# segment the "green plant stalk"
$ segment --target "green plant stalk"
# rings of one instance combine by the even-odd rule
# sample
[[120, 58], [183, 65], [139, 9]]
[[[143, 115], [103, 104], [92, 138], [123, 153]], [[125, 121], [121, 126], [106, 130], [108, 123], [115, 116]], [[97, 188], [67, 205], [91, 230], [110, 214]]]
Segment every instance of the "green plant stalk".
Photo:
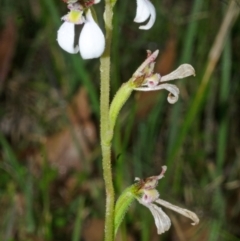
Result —
[[106, 195], [105, 225], [104, 241], [112, 241], [114, 236], [114, 191], [112, 178], [111, 161], [111, 142], [108, 137], [109, 129], [109, 106], [110, 84], [110, 54], [112, 34], [112, 18], [113, 12], [112, 10], [113, 6], [110, 0], [105, 0], [105, 9], [104, 16], [106, 35], [106, 45], [105, 50], [100, 60], [100, 77], [101, 81], [100, 86], [100, 134], [102, 154], [103, 178], [104, 178]]
[[[102, 115], [103, 114], [108, 114], [106, 119], [102, 120], [108, 122], [104, 123], [101, 122], [101, 138], [103, 161], [103, 165], [104, 177], [106, 188], [107, 199], [106, 204], [106, 209], [105, 232], [105, 240], [113, 240], [109, 237], [112, 237], [112, 231], [114, 228], [114, 235], [116, 235], [118, 229], [126, 213], [128, 208], [136, 197], [136, 194], [139, 188], [136, 184], [132, 185], [123, 192], [117, 201], [115, 208], [115, 211], [112, 205], [112, 201], [114, 201], [114, 192], [112, 182], [112, 177], [110, 157], [110, 151], [113, 134], [114, 127], [119, 113], [125, 103], [130, 96], [134, 88], [134, 84], [131, 78], [129, 81], [123, 84], [117, 92], [111, 103], [110, 108], [106, 112], [106, 109], [103, 109], [103, 113], [101, 108], [101, 117], [106, 117]], [[101, 92], [101, 99], [107, 100], [102, 95], [105, 93]], [[102, 107], [106, 108], [108, 105]], [[111, 213], [107, 212], [110, 210]], [[103, 127], [105, 128], [103, 132]], [[113, 217], [111, 216], [113, 212]], [[109, 95], [108, 100], [109, 102]]]

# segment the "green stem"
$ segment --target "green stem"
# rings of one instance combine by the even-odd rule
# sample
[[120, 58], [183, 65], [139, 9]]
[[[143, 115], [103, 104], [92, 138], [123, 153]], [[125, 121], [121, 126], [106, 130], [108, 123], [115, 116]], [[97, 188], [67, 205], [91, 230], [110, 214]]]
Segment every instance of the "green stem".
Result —
[[110, 55], [112, 32], [112, 14], [113, 16], [111, 1], [109, 0], [105, 0], [105, 11], [104, 15], [106, 34], [106, 47], [104, 52], [100, 60], [100, 75], [101, 79], [100, 96], [100, 134], [102, 154], [103, 178], [104, 176], [106, 195], [106, 201], [105, 224], [105, 234], [104, 241], [112, 241], [114, 236], [114, 191], [112, 178], [111, 161], [111, 143], [108, 138], [109, 134], [109, 106], [110, 84]]

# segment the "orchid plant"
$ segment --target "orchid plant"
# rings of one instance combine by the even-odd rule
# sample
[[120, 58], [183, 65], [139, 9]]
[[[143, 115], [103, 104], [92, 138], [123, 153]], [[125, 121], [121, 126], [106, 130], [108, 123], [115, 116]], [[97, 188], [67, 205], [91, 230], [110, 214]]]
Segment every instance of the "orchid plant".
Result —
[[[154, 91], [164, 89], [169, 92], [168, 98], [168, 102], [172, 104], [178, 100], [180, 91], [175, 85], [166, 83], [167, 81], [184, 78], [195, 74], [194, 68], [188, 64], [182, 64], [175, 70], [167, 75], [163, 76], [154, 72], [155, 61], [159, 53], [158, 49], [152, 53], [148, 49], [146, 59], [133, 74], [131, 78], [120, 87], [109, 106], [110, 78], [110, 51], [113, 27], [112, 25], [113, 9], [117, 0], [105, 0], [105, 11], [103, 15], [105, 23], [105, 37], [98, 24], [94, 12], [94, 5], [100, 2], [100, 0], [64, 0], [69, 11], [66, 15], [62, 17], [63, 23], [60, 27], [57, 34], [57, 41], [60, 47], [69, 53], [74, 54], [80, 53], [81, 57], [85, 59], [100, 58], [100, 75], [101, 79], [100, 96], [100, 122], [103, 175], [105, 183], [106, 197], [105, 228], [105, 241], [112, 241], [131, 203], [136, 199], [144, 206], [148, 208], [152, 214], [156, 225], [158, 234], [161, 234], [170, 229], [171, 223], [169, 218], [157, 204], [161, 205], [179, 213], [191, 219], [194, 225], [199, 222], [197, 215], [190, 211], [173, 205], [159, 198], [160, 195], [156, 189], [158, 182], [163, 177], [167, 167], [163, 165], [162, 172], [157, 176], [153, 176], [145, 179], [135, 178], [136, 183], [125, 189], [115, 203], [112, 175], [111, 160], [111, 145], [114, 132], [115, 123], [121, 109], [133, 91]], [[139, 29], [148, 30], [153, 26], [156, 19], [156, 11], [154, 6], [150, 0], [137, 0], [136, 15], [134, 21], [137, 23], [142, 23], [148, 20], [146, 24], [139, 27]], [[78, 36], [76, 29], [82, 24], [82, 28]]]

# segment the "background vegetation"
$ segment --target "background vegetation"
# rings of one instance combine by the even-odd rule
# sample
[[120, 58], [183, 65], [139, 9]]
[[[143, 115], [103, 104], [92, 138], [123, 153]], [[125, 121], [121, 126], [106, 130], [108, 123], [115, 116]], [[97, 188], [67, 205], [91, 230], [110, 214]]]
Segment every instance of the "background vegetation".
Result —
[[[181, 90], [179, 102], [172, 106], [166, 101], [167, 93], [163, 91], [154, 93], [135, 93], [123, 109], [116, 127], [113, 149], [113, 158], [114, 181], [118, 196], [124, 188], [133, 183], [134, 177], [145, 177], [158, 174], [162, 165], [168, 165], [168, 171], [159, 184], [159, 190], [163, 199], [196, 212], [202, 220], [197, 227], [192, 227], [189, 221], [170, 211], [166, 211], [172, 220], [173, 225], [170, 231], [163, 235], [157, 237], [153, 219], [149, 211], [136, 202], [131, 208], [119, 233], [119, 240], [210, 240], [240, 240], [240, 102], [240, 19], [236, 18], [222, 30], [221, 26], [229, 8], [230, 0], [196, 0], [192, 1], [180, 0], [152, 0], [157, 10], [157, 20], [151, 31], [140, 31], [137, 24], [133, 23], [136, 7], [135, 1], [119, 0], [115, 8], [112, 65], [112, 97], [123, 81], [127, 81], [146, 56], [146, 49], [154, 50], [159, 49], [160, 53], [155, 70], [163, 75], [175, 69], [180, 63], [191, 63], [195, 68], [197, 76], [175, 82]], [[67, 13], [66, 5], [60, 0], [19, 1], [9, 0], [0, 0], [0, 7], [0, 155], [0, 241], [52, 241], [102, 240], [103, 231], [104, 197], [99, 140], [99, 60], [83, 61], [79, 55], [69, 55], [60, 48], [56, 41], [57, 30], [61, 24], [60, 17]], [[96, 5], [100, 25], [102, 20], [103, 3]], [[239, 11], [240, 3], [236, 0], [235, 13], [230, 11], [230, 18]], [[217, 48], [217, 44], [222, 41], [224, 48]]]

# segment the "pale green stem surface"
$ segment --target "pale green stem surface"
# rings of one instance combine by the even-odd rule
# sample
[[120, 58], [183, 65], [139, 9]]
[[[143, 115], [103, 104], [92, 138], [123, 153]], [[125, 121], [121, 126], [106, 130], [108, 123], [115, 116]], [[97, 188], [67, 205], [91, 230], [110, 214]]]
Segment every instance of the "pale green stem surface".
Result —
[[112, 133], [116, 122], [117, 117], [121, 109], [127, 100], [130, 96], [133, 90], [133, 85], [130, 79], [128, 82], [124, 83], [121, 87], [117, 92], [111, 104], [109, 113], [110, 129]]
[[105, 220], [105, 224], [104, 241], [112, 241], [114, 237], [114, 191], [112, 178], [111, 161], [111, 142], [108, 137], [109, 135], [109, 106], [110, 84], [110, 55], [112, 32], [112, 14], [113, 16], [111, 1], [105, 0], [105, 11], [104, 16], [106, 35], [106, 47], [103, 55], [100, 60], [100, 76], [101, 80], [100, 95], [100, 134], [102, 154], [103, 178], [104, 176], [106, 195], [106, 203]]
[[138, 196], [138, 192], [139, 188], [136, 184], [134, 184], [127, 188], [126, 188], [118, 199], [116, 203], [115, 210], [114, 229], [115, 236], [117, 233], [118, 229], [124, 218], [129, 208], [132, 203], [136, 198]]

